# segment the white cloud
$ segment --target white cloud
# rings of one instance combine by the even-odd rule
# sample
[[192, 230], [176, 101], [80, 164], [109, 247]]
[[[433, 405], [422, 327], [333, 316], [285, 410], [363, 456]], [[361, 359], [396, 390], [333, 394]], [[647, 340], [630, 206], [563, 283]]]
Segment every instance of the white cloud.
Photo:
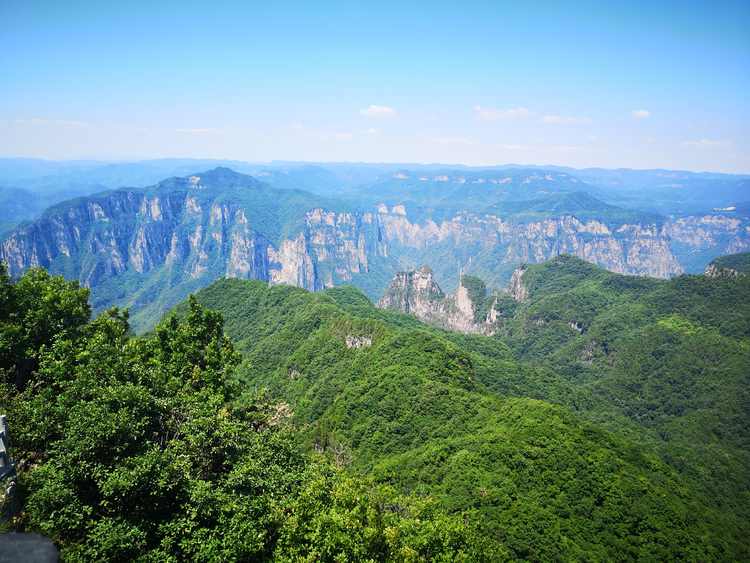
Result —
[[379, 133], [379, 130], [375, 128], [369, 128], [363, 132], [366, 134], [369, 135], [374, 135]]
[[641, 120], [650, 117], [650, 111], [643, 109], [637, 109], [639, 110], [635, 110], [631, 111], [631, 115], [633, 118]]
[[37, 126], [50, 125], [71, 128], [82, 128], [89, 127], [89, 124], [85, 122], [72, 120], [48, 119], [35, 117], [30, 119], [15, 119], [16, 124]]
[[213, 128], [179, 128], [175, 130], [177, 133], [198, 135], [211, 133], [217, 130]]
[[443, 145], [474, 145], [477, 143], [474, 140], [466, 137], [433, 137], [429, 139], [435, 143]]
[[516, 119], [524, 119], [533, 115], [531, 111], [524, 107], [516, 107], [504, 109], [482, 107], [482, 106], [476, 104], [473, 109], [479, 119], [485, 121], [507, 120]]
[[323, 141], [328, 141], [347, 142], [353, 140], [354, 136], [352, 132], [322, 132], [318, 134], [318, 138]]
[[542, 122], [548, 124], [572, 125], [579, 124], [587, 124], [591, 123], [591, 119], [587, 117], [575, 117], [571, 116], [551, 115], [546, 115], [542, 117]]
[[397, 113], [395, 109], [391, 107], [378, 105], [371, 105], [366, 108], [360, 110], [360, 114], [368, 118], [390, 118], [395, 117]]
[[582, 146], [578, 145], [549, 145], [549, 150], [556, 152], [566, 153], [577, 152], [586, 150], [586, 148]]
[[704, 138], [704, 139], [685, 141], [682, 144], [683, 146], [688, 147], [704, 149], [729, 146], [732, 141], [722, 140], [708, 139]]

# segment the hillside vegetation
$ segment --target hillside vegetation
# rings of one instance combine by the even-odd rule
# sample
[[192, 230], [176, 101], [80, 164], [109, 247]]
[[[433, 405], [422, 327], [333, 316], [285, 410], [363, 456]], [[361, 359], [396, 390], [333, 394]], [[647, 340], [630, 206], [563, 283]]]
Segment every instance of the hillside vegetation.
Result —
[[436, 495], [449, 510], [477, 510], [486, 535], [504, 544], [513, 558], [539, 560], [570, 558], [725, 559], [746, 555], [748, 481], [747, 416], [748, 315], [743, 304], [749, 288], [731, 280], [717, 284], [701, 277], [684, 277], [668, 282], [613, 275], [578, 260], [565, 257], [529, 270], [524, 278], [532, 294], [528, 303], [500, 300], [504, 318], [500, 337], [465, 336], [428, 328], [413, 319], [373, 308], [366, 298], [353, 288], [338, 288], [322, 294], [237, 280], [223, 280], [198, 293], [199, 302], [224, 314], [228, 333], [244, 356], [237, 376], [245, 390], [264, 389], [289, 405], [310, 449], [324, 450], [353, 471], [419, 494]]
[[18, 468], [17, 502], [21, 509], [8, 521], [0, 522], [3, 528], [42, 533], [56, 542], [65, 561], [242, 561], [271, 559], [281, 561], [349, 561], [354, 560], [421, 561], [488, 560], [503, 552], [503, 547], [476, 533], [472, 514], [447, 515], [428, 497], [405, 496], [389, 486], [350, 476], [320, 457], [302, 454], [284, 407], [259, 397], [236, 403], [237, 387], [230, 375], [240, 357], [223, 333], [221, 316], [190, 301], [183, 322], [170, 316], [148, 338], [130, 338], [126, 313], [113, 309], [89, 321], [88, 291], [40, 270], [31, 270], [15, 284], [0, 270], [0, 412], [7, 414], [12, 433], [12, 457]]
[[747, 276], [732, 277], [682, 276], [669, 281], [615, 275], [570, 257], [561, 257], [544, 265], [529, 266], [522, 279], [530, 294], [525, 303], [506, 302], [505, 318], [496, 335], [508, 344], [518, 358], [538, 368], [554, 369], [566, 382], [573, 385], [586, 400], [579, 404], [576, 398], [563, 398], [565, 403], [606, 428], [628, 436], [642, 444], [654, 444], [661, 458], [687, 479], [694, 491], [702, 491], [726, 529], [734, 528], [735, 539], [747, 549], [747, 523], [750, 519], [750, 374], [750, 280]]
[[[219, 280], [170, 313], [153, 332], [137, 339], [129, 335], [127, 314], [113, 309], [90, 321], [85, 289], [33, 269], [14, 284], [3, 274], [0, 299], [3, 382], [0, 404], [14, 428], [13, 454], [18, 462], [22, 509], [10, 526], [51, 535], [68, 559], [225, 560], [587, 560], [717, 561], [749, 558], [748, 366], [750, 362], [750, 289], [747, 278], [682, 277], [665, 281], [615, 275], [568, 256], [525, 269], [526, 302], [500, 296], [496, 336], [463, 335], [425, 326], [415, 318], [375, 308], [359, 290], [345, 286], [314, 294], [298, 288], [234, 279]], [[481, 280], [469, 279], [472, 292], [482, 291]]]

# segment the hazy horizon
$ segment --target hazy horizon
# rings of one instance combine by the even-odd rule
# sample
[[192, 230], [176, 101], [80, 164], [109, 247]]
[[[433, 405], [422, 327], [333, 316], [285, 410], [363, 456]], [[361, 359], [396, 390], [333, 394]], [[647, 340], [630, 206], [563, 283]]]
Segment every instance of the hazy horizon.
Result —
[[458, 162], [414, 162], [350, 160], [298, 160], [278, 158], [265, 160], [249, 160], [194, 156], [189, 157], [181, 156], [154, 158], [109, 158], [105, 159], [91, 158], [80, 158], [60, 159], [28, 156], [6, 155], [0, 155], [0, 160], [11, 161], [40, 161], [52, 163], [89, 164], [109, 165], [116, 164], [129, 164], [166, 161], [181, 161], [212, 162], [219, 166], [226, 166], [231, 168], [231, 163], [238, 163], [258, 166], [305, 165], [365, 166], [422, 167], [433, 167], [479, 169], [526, 168], [566, 168], [572, 170], [600, 169], [613, 171], [624, 170], [640, 172], [657, 171], [661, 170], [673, 172], [681, 172], [695, 174], [720, 174], [734, 176], [750, 176], [750, 171], [724, 172], [720, 170], [658, 167], [648, 168], [613, 166], [574, 166], [562, 164], [531, 162], [527, 163], [517, 162], [500, 162], [493, 164], [477, 165]]
[[527, 163], [519, 162], [503, 162], [481, 165], [458, 162], [413, 162], [349, 160], [293, 160], [278, 158], [267, 160], [246, 160], [225, 158], [193, 157], [174, 156], [158, 158], [114, 158], [108, 159], [86, 158], [66, 158], [62, 159], [26, 156], [0, 155], [0, 160], [28, 160], [63, 163], [98, 164], [104, 165], [113, 164], [129, 164], [164, 161], [181, 161], [214, 162], [218, 165], [226, 164], [230, 169], [233, 162], [258, 166], [266, 165], [270, 166], [279, 165], [318, 165], [322, 166], [331, 165], [356, 166], [398, 166], [407, 167], [414, 166], [477, 169], [508, 168], [566, 168], [573, 170], [601, 169], [606, 170], [629, 170], [639, 172], [643, 172], [663, 170], [673, 172], [686, 172], [692, 174], [724, 174], [732, 176], [750, 176], [750, 171], [724, 172], [719, 170], [680, 168], [666, 168], [662, 167], [644, 168], [621, 166], [573, 166], [562, 164], [531, 162]]

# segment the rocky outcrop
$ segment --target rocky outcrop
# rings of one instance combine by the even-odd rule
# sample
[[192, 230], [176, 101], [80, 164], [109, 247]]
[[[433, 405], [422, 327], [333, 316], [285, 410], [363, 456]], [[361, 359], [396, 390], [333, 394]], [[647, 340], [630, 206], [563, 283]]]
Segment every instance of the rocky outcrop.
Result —
[[704, 273], [705, 277], [716, 278], [733, 278], [742, 275], [740, 272], [732, 268], [724, 268], [720, 267], [715, 264], [711, 263], [706, 269]]
[[523, 275], [526, 270], [526, 266], [522, 265], [514, 270], [513, 274], [512, 274], [508, 290], [510, 295], [517, 301], [520, 302], [525, 301], [528, 297], [528, 290], [523, 281]]
[[270, 278], [271, 283], [293, 285], [316, 291], [320, 287], [313, 260], [309, 252], [309, 241], [302, 232], [295, 238], [282, 241], [279, 250], [269, 247], [268, 251]]
[[347, 335], [345, 339], [345, 344], [348, 349], [354, 349], [367, 348], [372, 346], [372, 338], [368, 336]]
[[496, 299], [491, 298], [489, 311], [483, 316], [477, 314], [484, 310], [486, 295], [479, 298], [473, 295], [462, 279], [455, 293], [447, 296], [434, 279], [433, 271], [428, 266], [423, 266], [417, 270], [397, 273], [386, 291], [378, 302], [377, 307], [413, 315], [424, 322], [446, 329], [467, 333], [478, 333], [489, 334], [493, 332], [497, 316], [495, 309]]
[[516, 223], [493, 216], [462, 213], [443, 221], [411, 222], [404, 205], [377, 207], [376, 212], [350, 213], [313, 208], [306, 213], [298, 232], [274, 244], [248, 222], [247, 210], [239, 204], [208, 200], [199, 176], [182, 180], [176, 179], [169, 184], [173, 189], [152, 195], [140, 190], [123, 190], [83, 199], [46, 213], [40, 220], [14, 230], [0, 245], [0, 257], [15, 276], [32, 265], [75, 274], [84, 285], [94, 287], [104, 280], [131, 270], [142, 275], [165, 266], [183, 269], [191, 280], [207, 275], [252, 278], [295, 285], [314, 290], [354, 280], [356, 276], [369, 273], [376, 258], [397, 258], [402, 253], [467, 248], [466, 262], [479, 254], [491, 255], [504, 264], [538, 263], [562, 254], [571, 254], [616, 272], [667, 278], [683, 271], [671, 247], [676, 244], [699, 251], [719, 245], [723, 253], [750, 248], [750, 226], [735, 217], [705, 216], [678, 219], [662, 226], [625, 224], [615, 228], [594, 220], [582, 221], [572, 216]]
[[387, 256], [387, 246], [384, 240], [375, 214], [367, 212], [363, 213], [335, 212], [317, 208], [305, 214], [305, 230], [308, 238], [307, 251], [315, 264], [318, 285], [322, 287], [331, 287], [338, 284], [352, 281], [353, 277], [359, 274], [366, 274], [370, 272], [370, 261], [375, 258]]
[[723, 256], [716, 259], [711, 262], [704, 271], [704, 275], [711, 278], [736, 278], [742, 276], [746, 276], [750, 274], [750, 252], [744, 252]]
[[241, 208], [228, 204], [215, 203], [206, 209], [197, 208], [194, 199], [178, 192], [153, 197], [133, 191], [118, 191], [48, 215], [38, 221], [14, 231], [0, 246], [0, 259], [8, 261], [11, 274], [15, 275], [32, 266], [41, 266], [56, 272], [76, 272], [80, 282], [87, 287], [95, 287], [103, 281], [128, 271], [145, 274], [164, 267], [178, 267], [190, 278], [198, 278], [219, 266], [221, 273], [230, 276], [262, 279], [267, 278], [270, 259], [270, 245], [263, 235], [252, 230], [248, 225]]
[[710, 249], [716, 249], [715, 255], [723, 255], [744, 252], [750, 250], [750, 224], [745, 218], [715, 214], [713, 215], [702, 215], [677, 218], [664, 226], [663, 232], [670, 237], [673, 241], [684, 245], [695, 251]]
[[435, 281], [432, 270], [428, 266], [424, 266], [414, 271], [399, 272], [394, 277], [385, 293], [378, 303], [378, 307], [397, 311], [408, 314], [412, 314], [423, 320], [428, 320], [438, 311], [446, 296]]
[[208, 200], [191, 192], [201, 188], [200, 183], [191, 183], [188, 189], [172, 191], [153, 196], [138, 190], [123, 190], [92, 198], [48, 214], [39, 220], [13, 231], [0, 245], [0, 260], [7, 261], [11, 275], [18, 275], [30, 267], [38, 266], [76, 276], [83, 285], [93, 288], [126, 272], [132, 272], [144, 277], [165, 268], [176, 273], [178, 279], [193, 280], [210, 277], [209, 282], [220, 276], [258, 279], [277, 284], [288, 284], [315, 290], [353, 280], [353, 275], [369, 273], [370, 260], [388, 252], [373, 214], [337, 213], [314, 209], [307, 213], [297, 233], [275, 245], [249, 222], [245, 208], [238, 204]]

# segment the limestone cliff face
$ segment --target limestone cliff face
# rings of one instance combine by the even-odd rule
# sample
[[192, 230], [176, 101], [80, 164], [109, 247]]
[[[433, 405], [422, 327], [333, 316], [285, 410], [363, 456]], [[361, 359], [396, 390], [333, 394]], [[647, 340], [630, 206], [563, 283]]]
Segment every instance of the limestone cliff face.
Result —
[[305, 217], [305, 230], [308, 237], [307, 252], [316, 265], [318, 286], [331, 287], [339, 283], [350, 282], [354, 275], [370, 273], [370, 260], [379, 256], [387, 256], [387, 247], [383, 239], [379, 223], [373, 213], [338, 213], [318, 208], [308, 212]]
[[709, 249], [716, 249], [716, 254], [721, 255], [738, 253], [750, 250], [750, 222], [745, 218], [723, 215], [703, 215], [678, 218], [664, 226], [664, 231], [672, 240], [697, 251]]
[[381, 308], [395, 310], [408, 314], [412, 314], [423, 320], [429, 319], [438, 312], [446, 296], [434, 280], [433, 272], [428, 266], [424, 266], [414, 271], [399, 272], [394, 277], [389, 287], [377, 304]]
[[213, 203], [203, 208], [188, 193], [178, 192], [155, 195], [123, 190], [91, 199], [47, 214], [39, 220], [15, 231], [0, 245], [0, 258], [8, 262], [11, 273], [15, 275], [32, 266], [42, 266], [56, 272], [75, 273], [83, 285], [91, 287], [127, 271], [144, 275], [163, 267], [177, 267], [189, 278], [198, 278], [212, 270], [228, 276], [264, 279], [268, 274], [270, 244], [262, 234], [253, 231], [240, 207], [228, 204]]
[[734, 278], [745, 274], [741, 274], [738, 270], [731, 268], [717, 266], [717, 265], [712, 263], [704, 270], [704, 276], [712, 278]]
[[[310, 205], [269, 212], [279, 194], [252, 178], [222, 169], [199, 176], [171, 179], [149, 189], [124, 189], [74, 200], [49, 209], [42, 217], [11, 232], [0, 244], [0, 260], [7, 262], [12, 276], [36, 265], [78, 280], [102, 298], [101, 305], [143, 303], [157, 299], [159, 290], [170, 289], [175, 299], [222, 276], [247, 278], [317, 290], [343, 283], [363, 283], [368, 276], [382, 274], [383, 267], [396, 269], [429, 260], [443, 276], [480, 265], [495, 287], [503, 285], [514, 266], [545, 261], [568, 253], [616, 272], [666, 278], [683, 272], [682, 256], [730, 253], [750, 249], [750, 220], [719, 215], [676, 218], [663, 224], [624, 224], [616, 226], [566, 215], [547, 219], [515, 221], [488, 214], [459, 213], [442, 221], [411, 219], [405, 205], [379, 205], [371, 211], [343, 212], [315, 207], [316, 200], [310, 194]], [[439, 315], [445, 325], [466, 330], [484, 330], [469, 312], [475, 305], [461, 284], [455, 294], [445, 298]], [[421, 297], [413, 302], [387, 305], [428, 317], [432, 310]], [[424, 285], [429, 295], [428, 276], [425, 272], [401, 279], [403, 287]], [[523, 298], [523, 285], [516, 279], [514, 297]], [[132, 292], [146, 291], [139, 301], [130, 300]], [[245, 193], [265, 189], [264, 197]]]
[[376, 306], [413, 315], [424, 322], [447, 329], [467, 333], [478, 333], [491, 334], [498, 316], [494, 310], [495, 301], [493, 298], [489, 312], [477, 321], [477, 313], [482, 304], [474, 302], [468, 289], [462, 281], [454, 294], [446, 295], [434, 279], [433, 271], [428, 266], [423, 266], [417, 270], [397, 273]]
[[55, 272], [77, 277], [83, 285], [93, 288], [129, 271], [144, 278], [162, 268], [175, 272], [179, 279], [194, 280], [224, 276], [256, 279], [315, 290], [351, 280], [353, 275], [369, 272], [370, 260], [387, 252], [374, 214], [337, 213], [314, 209], [307, 213], [297, 233], [275, 245], [251, 224], [243, 205], [197, 198], [191, 191], [201, 186], [195, 182], [190, 189], [151, 195], [135, 190], [123, 190], [99, 196], [49, 212], [39, 220], [15, 230], [0, 245], [0, 260], [7, 261], [11, 275], [18, 275], [30, 267], [41, 266]]
[[505, 264], [539, 263], [566, 252], [616, 272], [668, 278], [684, 271], [672, 249], [675, 244], [697, 251], [715, 248], [724, 253], [750, 249], [750, 225], [737, 218], [708, 215], [675, 219], [662, 226], [627, 224], [614, 228], [596, 220], [582, 221], [572, 216], [517, 223], [491, 215], [460, 214], [439, 223], [431, 220], [411, 222], [404, 206], [378, 206], [375, 212], [340, 213], [320, 208], [308, 210], [297, 233], [274, 244], [249, 222], [243, 205], [199, 198], [200, 177], [192, 177], [178, 187], [187, 188], [153, 195], [136, 190], [122, 190], [81, 200], [46, 213], [41, 219], [15, 230], [0, 245], [0, 259], [7, 261], [14, 276], [31, 266], [41, 266], [77, 276], [89, 288], [128, 271], [145, 275], [164, 266], [182, 271], [190, 280], [210, 276], [244, 277], [295, 285], [313, 290], [351, 281], [358, 275], [370, 273], [374, 258], [397, 259], [403, 251], [422, 252], [437, 248], [471, 248], [467, 261], [477, 254], [488, 255]]
[[[11, 274], [16, 275], [33, 265], [54, 269], [53, 264], [71, 265], [84, 256], [90, 259], [80, 260], [79, 280], [86, 285], [92, 286], [105, 277], [119, 274], [128, 269], [143, 272], [164, 261], [170, 247], [171, 229], [182, 203], [179, 197], [149, 197], [144, 194], [125, 191], [118, 191], [106, 196], [77, 201], [55, 212], [47, 212], [41, 219], [15, 230], [0, 244], [0, 258], [8, 263]], [[128, 217], [129, 221], [117, 221], [122, 217]]]
[[515, 269], [511, 277], [508, 291], [513, 298], [519, 302], [525, 301], [528, 297], [528, 289], [524, 283], [523, 276], [526, 270], [525, 264]]
[[398, 210], [382, 205], [378, 209], [384, 235], [389, 244], [414, 249], [424, 249], [434, 245], [443, 245], [455, 247], [472, 245], [480, 252], [490, 252], [501, 257], [503, 262], [510, 264], [543, 262], [561, 254], [571, 254], [615, 272], [667, 278], [682, 273], [683, 269], [671, 250], [669, 233], [655, 225], [621, 225], [614, 230], [598, 220], [582, 221], [573, 216], [569, 216], [526, 222], [507, 221], [493, 215], [459, 214], [449, 220], [438, 223], [429, 219], [422, 224], [410, 222], [402, 205]]

